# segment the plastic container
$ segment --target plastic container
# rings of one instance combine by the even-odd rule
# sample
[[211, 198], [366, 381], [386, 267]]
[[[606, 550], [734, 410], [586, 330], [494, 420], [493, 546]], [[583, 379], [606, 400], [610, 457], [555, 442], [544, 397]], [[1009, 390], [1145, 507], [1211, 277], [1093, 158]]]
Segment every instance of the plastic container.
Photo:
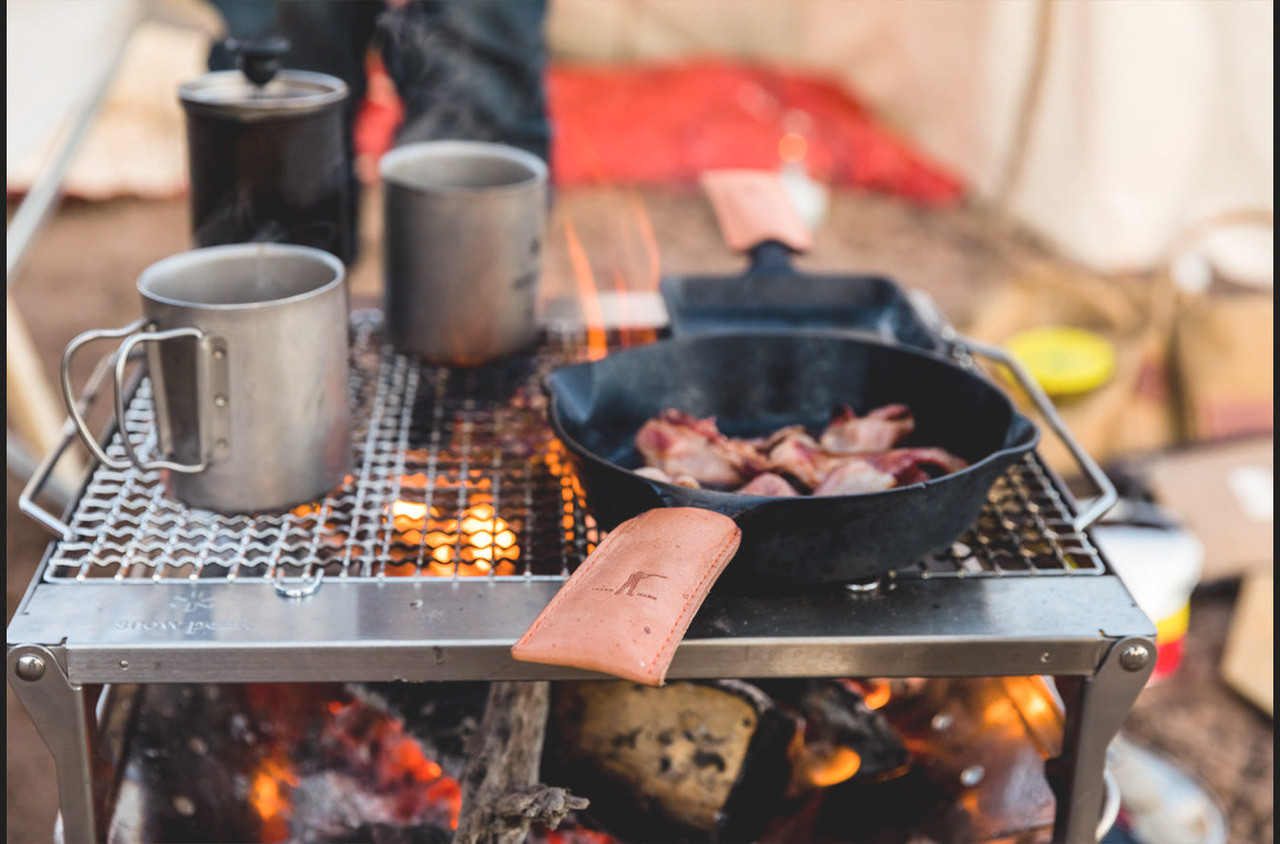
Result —
[[1196, 537], [1183, 529], [1103, 523], [1093, 529], [1094, 539], [1145, 614], [1153, 621], [1157, 630], [1157, 664], [1148, 683], [1156, 683], [1170, 676], [1180, 664], [1189, 618], [1189, 601], [1203, 568], [1204, 548]]

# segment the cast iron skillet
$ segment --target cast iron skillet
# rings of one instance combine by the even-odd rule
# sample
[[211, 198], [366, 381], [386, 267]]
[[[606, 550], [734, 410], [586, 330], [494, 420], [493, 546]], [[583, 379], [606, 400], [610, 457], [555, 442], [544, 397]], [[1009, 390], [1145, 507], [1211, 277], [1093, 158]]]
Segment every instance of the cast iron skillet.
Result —
[[[649, 508], [693, 505], [731, 516], [744, 531], [740, 549], [724, 576], [809, 583], [867, 581], [949, 544], [974, 523], [993, 483], [1008, 467], [1038, 443], [1039, 431], [996, 387], [980, 375], [940, 355], [866, 338], [820, 332], [712, 334], [674, 339], [620, 351], [601, 360], [558, 369], [546, 378], [551, 426], [571, 454], [593, 513], [607, 530]], [[641, 424], [666, 408], [676, 408], [699, 417], [715, 416], [720, 429], [731, 436], [759, 436], [793, 423], [821, 430], [836, 405], [847, 403], [860, 413], [895, 401], [911, 406], [918, 427], [904, 445], [940, 446], [970, 462], [970, 467], [923, 483], [870, 494], [816, 497], [775, 498], [687, 488], [643, 478], [632, 470], [644, 465], [632, 441]]]
[[776, 240], [763, 240], [749, 248], [749, 267], [737, 276], [673, 276], [662, 279], [659, 289], [670, 320], [670, 332], [675, 336], [728, 332], [756, 332], [820, 329], [835, 332], [854, 331], [937, 352], [942, 347], [937, 337], [924, 327], [902, 288], [886, 277], [864, 274], [814, 274], [799, 271], [792, 262], [793, 248]]

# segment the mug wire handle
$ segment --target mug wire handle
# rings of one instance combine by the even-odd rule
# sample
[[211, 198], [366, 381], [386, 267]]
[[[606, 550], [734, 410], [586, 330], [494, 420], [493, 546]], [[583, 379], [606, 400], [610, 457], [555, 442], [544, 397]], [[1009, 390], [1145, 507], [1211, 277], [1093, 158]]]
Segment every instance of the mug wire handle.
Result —
[[128, 458], [138, 469], [145, 471], [165, 469], [188, 474], [204, 471], [209, 464], [202, 452], [199, 464], [186, 464], [163, 459], [148, 462], [141, 459], [135, 451], [133, 445], [124, 428], [125, 411], [123, 398], [124, 390], [123, 382], [128, 358], [134, 346], [146, 342], [157, 342], [180, 337], [192, 337], [200, 341], [206, 335], [195, 327], [181, 327], [162, 331], [148, 331], [130, 334], [121, 344], [117, 352], [114, 370], [114, 389], [115, 411], [121, 429], [121, 442]]
[[[69, 416], [82, 440], [101, 464], [118, 471], [127, 470], [131, 465], [143, 470], [166, 468], [182, 472], [195, 472], [203, 470], [207, 465], [203, 458], [199, 464], [180, 464], [162, 460], [149, 463], [142, 461], [135, 452], [124, 425], [123, 379], [129, 353], [136, 344], [148, 340], [160, 340], [183, 336], [203, 337], [202, 332], [194, 328], [182, 328], [156, 332], [138, 333], [148, 325], [147, 319], [140, 319], [124, 327], [115, 329], [93, 329], [77, 335], [68, 345], [62, 356], [60, 371], [62, 392]], [[128, 459], [123, 460], [111, 457], [99, 444], [93, 435], [81, 411], [71, 383], [71, 363], [76, 351], [96, 339], [126, 338], [115, 353], [114, 381], [116, 422], [121, 434], [121, 440]]]

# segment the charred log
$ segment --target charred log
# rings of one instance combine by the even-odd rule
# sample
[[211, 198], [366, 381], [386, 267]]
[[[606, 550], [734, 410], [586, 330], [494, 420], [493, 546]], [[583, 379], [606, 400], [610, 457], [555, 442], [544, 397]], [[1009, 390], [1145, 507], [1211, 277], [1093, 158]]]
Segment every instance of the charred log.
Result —
[[857, 764], [850, 776], [838, 781], [851, 780], [865, 782], [891, 778], [905, 772], [911, 760], [910, 754], [893, 727], [881, 713], [869, 707], [857, 687], [847, 681], [823, 679], [777, 681], [764, 686], [775, 699], [798, 715], [803, 728], [803, 755], [795, 759], [791, 794], [838, 783], [812, 779], [813, 771], [805, 769], [821, 762], [836, 749], [848, 749], [857, 755]]
[[781, 798], [786, 782], [786, 746], [794, 731], [791, 722], [776, 711], [770, 699], [753, 686], [735, 680], [712, 683], [679, 682], [658, 688], [623, 682], [558, 683], [550, 719], [548, 753], [543, 768], [546, 779], [563, 783], [592, 799], [591, 818], [607, 829], [626, 830], [629, 838], [647, 841], [706, 841], [750, 836]]
[[537, 784], [545, 736], [550, 695], [549, 684], [545, 682], [514, 683], [497, 681], [491, 685], [485, 711], [462, 780], [462, 804], [455, 844], [517, 844], [524, 841], [532, 823], [537, 822], [554, 829], [569, 811], [586, 808], [587, 801], [573, 796], [563, 789]]

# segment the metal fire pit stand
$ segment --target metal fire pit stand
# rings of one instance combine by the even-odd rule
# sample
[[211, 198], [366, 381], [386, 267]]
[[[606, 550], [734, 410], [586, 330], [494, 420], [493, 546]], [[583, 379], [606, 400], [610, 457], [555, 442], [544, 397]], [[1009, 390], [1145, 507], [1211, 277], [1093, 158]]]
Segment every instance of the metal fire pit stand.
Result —
[[[125, 731], [101, 719], [107, 692], [134, 684], [363, 681], [556, 680], [599, 676], [582, 671], [513, 661], [509, 650], [593, 544], [591, 523], [566, 478], [529, 469], [539, 462], [525, 453], [501, 466], [505, 432], [542, 418], [536, 387], [493, 409], [480, 388], [455, 371], [420, 366], [380, 346], [376, 315], [353, 318], [355, 368], [366, 380], [352, 388], [365, 415], [363, 464], [340, 493], [322, 503], [322, 517], [226, 517], [190, 512], [162, 497], [158, 477], [97, 467], [78, 500], [61, 519], [40, 511], [31, 502], [62, 450], [49, 454], [24, 495], [24, 506], [63, 537], [50, 546], [8, 629], [8, 678], [55, 759], [65, 842], [105, 841]], [[977, 526], [951, 549], [865, 589], [830, 588], [785, 595], [712, 594], [697, 615], [671, 666], [670, 678], [1056, 676], [1067, 713], [1062, 754], [1045, 766], [1058, 799], [1054, 841], [1094, 842], [1103, 805], [1105, 753], [1154, 667], [1154, 628], [1087, 537], [1069, 493], [1034, 455], [1001, 480]], [[454, 558], [453, 576], [427, 576], [427, 538], [417, 539], [417, 563], [391, 520], [391, 502], [408, 496], [401, 479], [419, 468], [427, 478], [425, 503], [443, 507], [445, 487], [459, 519], [467, 510], [465, 477], [490, 477], [493, 506], [509, 520], [521, 545], [523, 571], [462, 578], [464, 548]], [[145, 439], [151, 421], [145, 379], [132, 400], [123, 433]], [[565, 358], [553, 342], [540, 358], [547, 367]], [[340, 542], [326, 533], [325, 514], [340, 521]], [[109, 439], [109, 453], [121, 453], [117, 431]]]

